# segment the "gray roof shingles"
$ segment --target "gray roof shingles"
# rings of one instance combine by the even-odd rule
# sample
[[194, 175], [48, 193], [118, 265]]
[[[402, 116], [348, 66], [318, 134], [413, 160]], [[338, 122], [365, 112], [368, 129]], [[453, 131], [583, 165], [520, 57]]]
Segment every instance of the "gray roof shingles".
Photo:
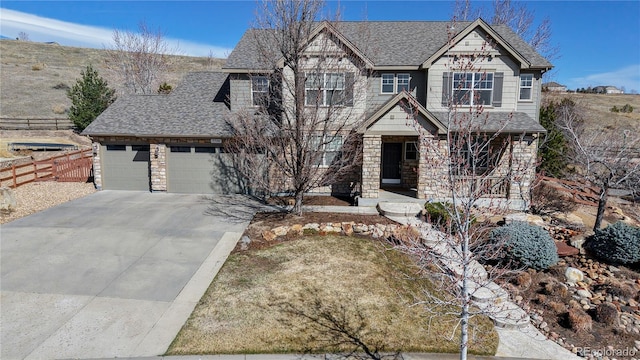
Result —
[[[131, 95], [121, 97], [84, 130], [84, 134], [95, 136], [112, 135], [148, 137], [152, 136], [225, 137], [230, 135], [225, 121], [230, 112], [226, 103], [228, 91], [228, 74], [221, 72], [195, 72], [187, 74], [180, 85], [170, 95]], [[401, 21], [372, 21], [368, 22], [339, 22], [333, 26], [377, 66], [393, 65], [408, 66], [419, 66], [447, 42], [447, 28], [452, 24], [447, 21], [435, 22]], [[260, 32], [268, 30], [248, 29], [226, 61], [225, 69], [265, 69], [256, 50], [256, 38], [261, 37]], [[502, 130], [512, 132], [527, 131], [545, 131], [538, 123], [523, 113], [489, 113], [488, 130], [508, 120], [508, 127]], [[495, 26], [492, 28], [535, 67], [549, 67], [549, 63], [506, 26]], [[434, 113], [443, 123], [447, 123], [446, 113]], [[457, 31], [462, 30], [471, 23], [457, 23]]]
[[[476, 124], [481, 125], [482, 130], [488, 132], [517, 133], [542, 133], [546, 132], [545, 128], [526, 114], [521, 112], [486, 112], [473, 119]], [[449, 126], [449, 113], [445, 112], [431, 112], [434, 116], [440, 120], [445, 126]], [[468, 116], [460, 112], [461, 116]], [[455, 130], [455, 123], [452, 129]]]
[[[419, 66], [446, 44], [448, 37], [448, 28], [452, 23], [448, 21], [368, 21], [364, 22], [354, 21], [346, 21], [333, 24], [335, 28], [342, 34], [370, 60], [377, 66]], [[224, 68], [229, 69], [250, 69], [254, 70], [263, 69], [260, 58], [255, 50], [257, 39], [269, 40], [269, 36], [263, 36], [259, 32], [268, 31], [263, 29], [250, 29], [245, 33], [228, 58]], [[492, 26], [497, 33], [536, 68], [551, 68], [551, 64], [534, 50], [507, 26], [503, 25]], [[459, 31], [471, 24], [470, 22], [458, 22], [455, 30]]]
[[219, 72], [196, 72], [187, 74], [180, 85], [170, 95], [131, 95], [121, 97], [108, 108], [84, 130], [84, 134], [95, 136], [104, 135], [139, 136], [181, 136], [192, 137], [215, 136], [229, 136], [225, 120], [230, 111], [225, 103], [228, 74]]

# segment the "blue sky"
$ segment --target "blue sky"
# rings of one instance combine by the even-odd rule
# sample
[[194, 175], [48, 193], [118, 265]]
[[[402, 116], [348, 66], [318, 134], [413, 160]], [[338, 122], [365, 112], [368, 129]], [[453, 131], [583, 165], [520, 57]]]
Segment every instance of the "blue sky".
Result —
[[[205, 56], [210, 53], [225, 58], [255, 18], [256, 1], [17, 1], [3, 0], [0, 4], [0, 34], [14, 39], [20, 31], [27, 33], [32, 41], [55, 41], [63, 45], [101, 48], [109, 46], [113, 29], [135, 30], [139, 22], [144, 21], [149, 27], [162, 29], [167, 39], [179, 48], [183, 54]], [[521, 2], [534, 12], [537, 22], [549, 16], [552, 26], [553, 42], [559, 49], [559, 58], [553, 60], [555, 67], [552, 80], [565, 84], [571, 89], [600, 85], [612, 85], [640, 92], [640, 1], [541, 1]], [[452, 3], [443, 1], [356, 1], [342, 0], [339, 4], [343, 20], [448, 20], [452, 13]], [[479, 1], [474, 5], [488, 7], [492, 3]], [[338, 3], [328, 1], [328, 8], [335, 9]]]

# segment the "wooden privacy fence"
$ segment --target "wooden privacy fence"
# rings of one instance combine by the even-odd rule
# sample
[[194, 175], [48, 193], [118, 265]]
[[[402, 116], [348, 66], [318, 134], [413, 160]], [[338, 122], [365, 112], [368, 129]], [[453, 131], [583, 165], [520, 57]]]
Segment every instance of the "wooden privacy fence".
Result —
[[29, 183], [37, 181], [80, 182], [86, 182], [91, 175], [92, 165], [92, 149], [80, 150], [59, 155], [44, 160], [34, 161], [20, 165], [14, 164], [10, 167], [0, 170], [0, 185], [14, 188]]
[[0, 129], [7, 130], [66, 130], [74, 128], [74, 124], [67, 118], [0, 118]]
[[574, 202], [581, 204], [592, 206], [597, 206], [599, 200], [600, 188], [598, 187], [587, 184], [574, 181], [558, 179], [550, 177], [542, 176], [541, 180], [543, 184], [560, 192], [569, 195]]

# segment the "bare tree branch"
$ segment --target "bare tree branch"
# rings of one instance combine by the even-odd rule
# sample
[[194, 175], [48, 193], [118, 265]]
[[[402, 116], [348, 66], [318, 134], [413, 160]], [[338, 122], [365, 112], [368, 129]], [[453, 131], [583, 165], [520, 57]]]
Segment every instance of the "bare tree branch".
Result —
[[169, 69], [171, 65], [168, 54], [178, 50], [171, 48], [165, 40], [164, 33], [160, 30], [152, 30], [142, 21], [139, 25], [138, 32], [131, 31], [113, 30], [113, 47], [108, 51], [109, 59], [107, 63], [107, 68], [113, 71], [120, 80], [127, 93], [144, 94], [154, 94], [164, 75]]

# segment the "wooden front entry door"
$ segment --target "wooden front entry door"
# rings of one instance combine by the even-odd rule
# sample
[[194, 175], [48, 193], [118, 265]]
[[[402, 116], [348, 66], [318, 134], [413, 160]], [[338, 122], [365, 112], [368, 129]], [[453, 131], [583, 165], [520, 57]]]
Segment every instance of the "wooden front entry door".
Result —
[[401, 180], [401, 174], [400, 170], [402, 158], [402, 143], [383, 143], [382, 166], [382, 184], [400, 184]]

